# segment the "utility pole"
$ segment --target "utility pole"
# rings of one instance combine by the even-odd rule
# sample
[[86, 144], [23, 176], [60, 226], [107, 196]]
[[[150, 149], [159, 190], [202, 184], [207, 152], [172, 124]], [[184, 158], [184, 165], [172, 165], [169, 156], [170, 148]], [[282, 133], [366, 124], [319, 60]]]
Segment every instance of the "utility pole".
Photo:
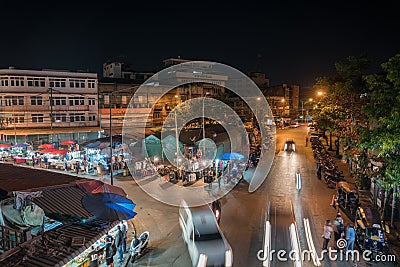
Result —
[[52, 126], [53, 120], [53, 88], [49, 88], [50, 92], [50, 142], [52, 145], [53, 141], [53, 130]]

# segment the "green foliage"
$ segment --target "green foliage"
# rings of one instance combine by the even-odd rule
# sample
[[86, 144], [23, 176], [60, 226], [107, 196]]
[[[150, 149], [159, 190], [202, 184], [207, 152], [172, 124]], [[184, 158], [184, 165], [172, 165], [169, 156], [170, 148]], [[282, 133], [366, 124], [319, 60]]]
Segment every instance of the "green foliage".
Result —
[[377, 74], [366, 76], [366, 80], [369, 90], [369, 102], [362, 108], [367, 117], [366, 120], [370, 127], [363, 130], [360, 147], [369, 149], [373, 151], [379, 156], [383, 157], [387, 160], [385, 173], [384, 186], [391, 188], [395, 185], [400, 185], [400, 73], [400, 54], [393, 56], [388, 62], [382, 64], [383, 74]]

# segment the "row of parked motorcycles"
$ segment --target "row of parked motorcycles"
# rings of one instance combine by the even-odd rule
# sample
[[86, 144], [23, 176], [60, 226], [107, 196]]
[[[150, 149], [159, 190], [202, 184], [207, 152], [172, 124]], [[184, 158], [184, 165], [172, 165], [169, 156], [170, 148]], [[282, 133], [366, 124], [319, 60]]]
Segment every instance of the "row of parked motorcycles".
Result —
[[310, 141], [312, 148], [313, 154], [317, 164], [317, 175], [318, 179], [323, 179], [329, 188], [335, 188], [339, 181], [345, 181], [344, 174], [343, 176], [343, 171], [340, 171], [334, 160], [331, 155], [327, 152], [324, 146], [321, 141], [317, 138], [311, 138]]

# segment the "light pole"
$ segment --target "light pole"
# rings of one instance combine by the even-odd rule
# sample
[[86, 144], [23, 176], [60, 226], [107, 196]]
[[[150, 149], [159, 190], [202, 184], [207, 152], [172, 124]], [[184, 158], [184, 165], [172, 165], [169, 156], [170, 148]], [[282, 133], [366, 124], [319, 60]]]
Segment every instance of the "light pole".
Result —
[[53, 141], [53, 130], [52, 126], [53, 120], [53, 88], [50, 87], [49, 89], [50, 91], [50, 142], [52, 145]]
[[[115, 93], [129, 90], [136, 89], [140, 86], [133, 86], [131, 87], [125, 88], [118, 90], [110, 91], [112, 92], [108, 93], [109, 97], [109, 119], [110, 131], [109, 135], [110, 143], [110, 182], [112, 186], [113, 184], [113, 161], [112, 163], [113, 155], [112, 151], [113, 147], [112, 126], [112, 99], [113, 93]], [[116, 83], [115, 85], [115, 90], [116, 88]]]
[[203, 136], [203, 150], [202, 157], [204, 156], [205, 150], [205, 125], [204, 110], [205, 106], [204, 108], [204, 101], [206, 97], [206, 96], [210, 94], [209, 92], [206, 92], [203, 98], [202, 107], [202, 122], [203, 130], [202, 128]]

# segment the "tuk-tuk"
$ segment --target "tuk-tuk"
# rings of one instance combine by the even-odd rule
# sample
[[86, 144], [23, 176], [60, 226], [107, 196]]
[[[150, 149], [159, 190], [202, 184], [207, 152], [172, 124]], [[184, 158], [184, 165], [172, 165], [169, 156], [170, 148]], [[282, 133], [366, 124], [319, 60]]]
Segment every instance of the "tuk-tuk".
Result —
[[370, 250], [374, 254], [380, 254], [384, 253], [386, 249], [386, 245], [384, 237], [384, 231], [381, 226], [380, 217], [378, 211], [371, 207], [358, 207], [355, 220], [355, 224], [356, 241], [359, 247], [362, 251], [366, 250]]
[[359, 201], [359, 196], [358, 189], [353, 185], [343, 181], [342, 181], [338, 183], [337, 190], [338, 204], [340, 208], [348, 211], [353, 215], [355, 214], [356, 210], [360, 204]]

